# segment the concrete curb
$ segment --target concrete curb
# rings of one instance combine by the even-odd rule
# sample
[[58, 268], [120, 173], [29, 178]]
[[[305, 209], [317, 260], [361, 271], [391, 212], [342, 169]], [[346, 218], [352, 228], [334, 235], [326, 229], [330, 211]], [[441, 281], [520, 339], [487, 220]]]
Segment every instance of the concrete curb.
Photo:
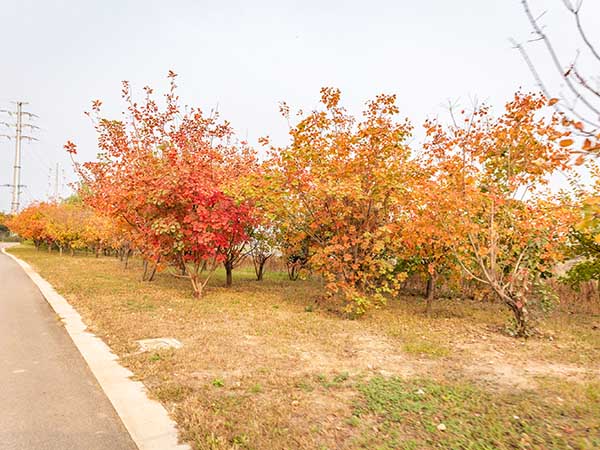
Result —
[[163, 406], [158, 402], [148, 398], [145, 387], [141, 382], [130, 380], [133, 373], [118, 363], [118, 358], [102, 340], [90, 332], [86, 331], [87, 327], [75, 309], [45, 280], [27, 263], [1, 248], [2, 252], [16, 261], [39, 289], [46, 300], [63, 321], [67, 331], [78, 350], [84, 358], [96, 379], [112, 404], [139, 450], [191, 450], [188, 445], [178, 443], [178, 434], [175, 422], [171, 419]]

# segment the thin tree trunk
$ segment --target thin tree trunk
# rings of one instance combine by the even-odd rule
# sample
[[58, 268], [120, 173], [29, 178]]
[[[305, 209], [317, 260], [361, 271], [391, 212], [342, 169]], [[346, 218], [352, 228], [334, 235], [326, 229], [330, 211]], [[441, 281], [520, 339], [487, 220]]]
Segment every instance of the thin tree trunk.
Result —
[[153, 267], [153, 268], [147, 281], [152, 282], [154, 279], [155, 274], [156, 274], [158, 263], [156, 263]]
[[183, 256], [182, 254], [178, 262], [181, 275], [183, 276], [186, 275], [187, 271], [186, 268], [186, 264]]
[[516, 296], [510, 292], [503, 291], [492, 284], [491, 286], [498, 297], [500, 297], [505, 304], [510, 308], [513, 313], [515, 324], [515, 337], [528, 337], [533, 329], [529, 320], [529, 316], [525, 300], [521, 300]]
[[288, 277], [291, 281], [296, 281], [298, 278], [299, 271], [298, 269], [298, 265], [294, 262], [290, 263], [287, 263]]
[[515, 303], [511, 301], [508, 305], [511, 310], [512, 310], [515, 321], [515, 335], [518, 337], [528, 337], [532, 331], [530, 322], [529, 324], [527, 309], [525, 305], [518, 307]]
[[426, 314], [430, 316], [432, 303], [434, 299], [435, 295], [435, 285], [436, 277], [435, 272], [430, 274], [427, 281], [426, 298]]
[[148, 279], [149, 282], [153, 281], [155, 275], [157, 270], [157, 268], [160, 262], [160, 256], [155, 263], [154, 263], [152, 271]]
[[257, 278], [257, 281], [262, 281], [263, 279], [264, 272], [264, 268], [266, 261], [267, 260], [261, 260], [258, 265], [258, 269], [256, 274]]
[[252, 258], [256, 276], [258, 281], [263, 280], [264, 273], [264, 269], [267, 261], [273, 256], [273, 254], [269, 254], [265, 256], [263, 253], [258, 255], [253, 255]]
[[[189, 272], [189, 278], [191, 282], [193, 289], [195, 299], [199, 299], [202, 297], [204, 288], [206, 287], [211, 276], [214, 272], [216, 268], [216, 263], [214, 260], [203, 282], [200, 276], [205, 271], [208, 266], [208, 262], [205, 260], [201, 263], [196, 260], [193, 264], [194, 266], [191, 272]], [[187, 267], [185, 271], [188, 271]]]
[[228, 261], [224, 263], [224, 264], [226, 272], [226, 286], [231, 288], [233, 280], [232, 274], [233, 268], [233, 264]]
[[142, 281], [146, 281], [147, 277], [148, 267], [148, 261], [146, 260], [144, 260], [143, 264], [143, 268]]
[[194, 298], [198, 299], [201, 298], [202, 294], [202, 288], [200, 283], [198, 283], [196, 276], [192, 275], [190, 278], [193, 290], [193, 294]]
[[131, 254], [132, 251], [129, 249], [128, 248], [125, 254], [125, 262], [124, 266], [126, 270], [128, 268], [128, 264], [129, 258]]

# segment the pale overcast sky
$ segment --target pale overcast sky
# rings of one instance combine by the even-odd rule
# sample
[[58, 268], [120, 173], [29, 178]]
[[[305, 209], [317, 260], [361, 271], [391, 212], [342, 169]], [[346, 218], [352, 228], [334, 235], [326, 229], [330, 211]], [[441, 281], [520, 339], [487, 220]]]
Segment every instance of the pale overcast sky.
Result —
[[[119, 100], [121, 80], [129, 80], [136, 89], [148, 84], [159, 89], [165, 86], [165, 76], [170, 68], [178, 74], [182, 102], [209, 110], [217, 104], [222, 117], [229, 119], [240, 135], [254, 143], [259, 136], [270, 135], [279, 143], [285, 142], [287, 125], [278, 114], [278, 102], [285, 100], [293, 107], [309, 109], [317, 105], [320, 86], [340, 87], [348, 107], [357, 113], [364, 102], [380, 92], [397, 93], [401, 110], [418, 127], [427, 116], [441, 115], [449, 98], [468, 105], [473, 95], [499, 108], [518, 88], [535, 89], [534, 81], [516, 50], [512, 49], [508, 39], [527, 40], [530, 30], [519, 0], [322, 1], [255, 1], [53, 0], [0, 1], [1, 68], [0, 73], [0, 108], [12, 108], [11, 100], [29, 101], [28, 110], [40, 116], [34, 123], [43, 129], [36, 134], [40, 142], [24, 144], [22, 183], [27, 185], [22, 196], [22, 204], [47, 197], [49, 169], [60, 161], [70, 182], [75, 178], [62, 146], [68, 138], [80, 144], [80, 159], [92, 159], [96, 154], [94, 129], [83, 113], [94, 99], [103, 99], [105, 110], [116, 116], [123, 107]], [[560, 0], [531, 0], [536, 11], [548, 10], [544, 20], [550, 33], [561, 38], [560, 45], [568, 49], [576, 45], [570, 21]], [[0, 184], [11, 183], [14, 143], [0, 139]], [[589, 27], [599, 29], [600, 0], [585, 0], [584, 17]], [[10, 189], [0, 189], [0, 210], [10, 209]], [[550, 69], [544, 62], [540, 70]]]

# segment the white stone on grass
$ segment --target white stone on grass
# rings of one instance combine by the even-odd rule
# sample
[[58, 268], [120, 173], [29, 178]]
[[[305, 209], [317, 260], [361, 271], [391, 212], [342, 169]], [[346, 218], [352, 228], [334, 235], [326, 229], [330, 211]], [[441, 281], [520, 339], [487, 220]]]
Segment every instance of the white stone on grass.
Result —
[[150, 339], [145, 339], [137, 341], [140, 347], [140, 351], [143, 352], [154, 350], [159, 350], [171, 348], [179, 349], [183, 346], [181, 342], [176, 339], [172, 338], [154, 338]]

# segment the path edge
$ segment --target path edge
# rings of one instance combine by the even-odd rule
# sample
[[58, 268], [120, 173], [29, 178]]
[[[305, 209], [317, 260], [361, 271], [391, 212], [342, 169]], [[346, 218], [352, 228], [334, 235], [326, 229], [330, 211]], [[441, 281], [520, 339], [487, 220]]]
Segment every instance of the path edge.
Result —
[[38, 274], [31, 265], [1, 248], [2, 253], [13, 259], [24, 271], [38, 288], [49, 305], [62, 320], [67, 332], [117, 413], [139, 450], [191, 450], [190, 445], [178, 443], [178, 431], [175, 423], [169, 416], [162, 404], [148, 397], [146, 388], [141, 382], [132, 380], [133, 373], [118, 363], [118, 356], [114, 354], [108, 345], [93, 333], [89, 332], [79, 313], [54, 289], [52, 285]]

